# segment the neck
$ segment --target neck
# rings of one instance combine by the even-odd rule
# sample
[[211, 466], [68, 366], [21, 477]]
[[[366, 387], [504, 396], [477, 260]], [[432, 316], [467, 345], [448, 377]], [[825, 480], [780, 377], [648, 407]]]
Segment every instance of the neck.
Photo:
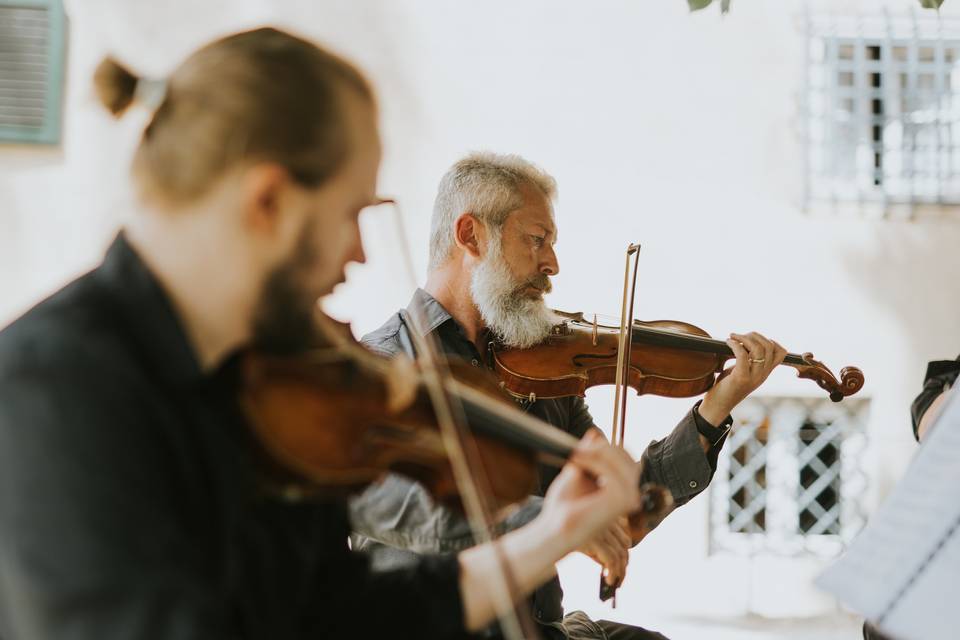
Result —
[[252, 282], [242, 268], [238, 271], [232, 267], [243, 261], [231, 260], [231, 256], [222, 250], [225, 245], [223, 227], [216, 224], [215, 217], [203, 212], [178, 211], [174, 212], [141, 212], [135, 223], [127, 228], [128, 239], [160, 284], [169, 298], [203, 370], [209, 371], [219, 365], [230, 352], [248, 342], [259, 284]]
[[469, 272], [452, 259], [429, 273], [424, 289], [440, 303], [462, 327], [468, 339], [475, 344], [482, 352], [482, 345], [478, 345], [478, 340], [485, 326], [478, 310], [473, 302], [471, 291], [471, 280]]

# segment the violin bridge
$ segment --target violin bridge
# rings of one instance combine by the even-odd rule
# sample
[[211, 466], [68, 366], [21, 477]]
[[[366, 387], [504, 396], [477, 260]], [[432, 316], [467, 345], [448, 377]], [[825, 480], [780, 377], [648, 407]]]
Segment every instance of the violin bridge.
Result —
[[598, 344], [598, 329], [597, 316], [594, 312], [593, 317], [592, 344], [595, 348]]

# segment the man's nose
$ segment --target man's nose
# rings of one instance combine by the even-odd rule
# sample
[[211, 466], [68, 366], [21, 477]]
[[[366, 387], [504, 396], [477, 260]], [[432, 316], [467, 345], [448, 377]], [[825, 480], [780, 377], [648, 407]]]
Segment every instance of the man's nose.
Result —
[[559, 272], [559, 265], [557, 257], [553, 247], [551, 246], [547, 246], [540, 266], [540, 272], [549, 276], [556, 276]]

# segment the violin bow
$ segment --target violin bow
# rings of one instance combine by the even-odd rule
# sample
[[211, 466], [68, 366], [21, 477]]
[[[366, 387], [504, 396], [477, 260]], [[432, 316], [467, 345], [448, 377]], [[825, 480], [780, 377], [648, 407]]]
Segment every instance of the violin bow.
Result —
[[[631, 243], [626, 250], [617, 364], [615, 379], [615, 389], [613, 423], [610, 443], [623, 449], [625, 436], [627, 386], [631, 359], [632, 337], [632, 328], [634, 321], [634, 309], [640, 245]], [[604, 576], [605, 571], [601, 570], [599, 595], [602, 602], [612, 598], [612, 606], [616, 608], [616, 593], [619, 585], [608, 585]], [[631, 276], [631, 257], [633, 263]]]
[[[449, 459], [472, 534], [477, 544], [492, 542], [496, 535], [489, 498], [492, 492], [474, 440], [470, 434], [462, 404], [456, 396], [447, 392], [443, 379], [452, 379], [446, 359], [433, 337], [421, 329], [427, 325], [418, 308], [410, 316], [413, 326], [410, 332], [420, 366], [424, 384], [436, 412], [442, 440]], [[493, 546], [499, 570], [495, 594], [495, 605], [501, 629], [508, 640], [538, 639], [539, 634], [528, 610], [514, 606], [521, 598], [514, 574], [500, 545]], [[380, 198], [374, 205], [391, 205], [404, 266], [411, 284], [416, 288], [416, 277], [401, 210], [397, 202], [389, 198]]]

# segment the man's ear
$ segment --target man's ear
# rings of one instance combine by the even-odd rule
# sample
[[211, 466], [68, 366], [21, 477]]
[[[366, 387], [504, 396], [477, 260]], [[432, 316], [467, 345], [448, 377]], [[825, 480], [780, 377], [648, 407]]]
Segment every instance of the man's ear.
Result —
[[485, 230], [479, 219], [471, 213], [463, 213], [455, 220], [455, 242], [457, 246], [468, 253], [475, 258], [479, 258], [480, 254], [480, 249], [481, 237]]
[[281, 222], [282, 200], [292, 195], [288, 189], [292, 181], [286, 169], [276, 164], [261, 164], [247, 169], [243, 174], [241, 187], [243, 198], [244, 220], [247, 225], [254, 229], [271, 234], [275, 233]]

